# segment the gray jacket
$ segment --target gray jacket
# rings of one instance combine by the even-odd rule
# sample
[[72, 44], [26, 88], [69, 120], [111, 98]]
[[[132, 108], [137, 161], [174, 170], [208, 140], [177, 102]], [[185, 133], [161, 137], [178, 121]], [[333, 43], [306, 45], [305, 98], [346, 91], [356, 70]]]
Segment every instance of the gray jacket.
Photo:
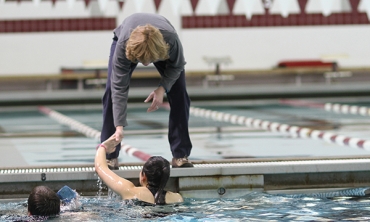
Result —
[[166, 92], [170, 91], [172, 86], [179, 77], [182, 70], [184, 70], [184, 66], [186, 63], [184, 58], [182, 45], [174, 28], [167, 19], [162, 16], [156, 14], [142, 13], [135, 13], [124, 20], [122, 24], [115, 29], [114, 32], [118, 39], [115, 52], [113, 56], [112, 65], [111, 86], [114, 122], [115, 126], [126, 126], [127, 124], [126, 117], [127, 119], [127, 105], [130, 77], [129, 77], [131, 61], [126, 58], [126, 43], [129, 38], [132, 31], [134, 29], [138, 26], [149, 24], [159, 29], [163, 36], [165, 41], [170, 45], [169, 54], [169, 59], [166, 60], [167, 65], [163, 75], [161, 76], [160, 85], [165, 88]]

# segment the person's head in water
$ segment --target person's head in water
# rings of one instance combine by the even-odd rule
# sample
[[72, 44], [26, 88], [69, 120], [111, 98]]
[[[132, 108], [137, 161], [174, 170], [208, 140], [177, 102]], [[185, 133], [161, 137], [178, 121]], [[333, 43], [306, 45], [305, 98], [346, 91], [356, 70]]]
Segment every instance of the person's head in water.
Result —
[[145, 185], [146, 183], [146, 187], [153, 192], [153, 190], [156, 191], [155, 196], [155, 204], [165, 204], [165, 194], [163, 191], [169, 179], [170, 175], [170, 165], [169, 161], [168, 161], [162, 157], [158, 156], [152, 156], [146, 161], [140, 174], [140, 183], [141, 185]]
[[60, 199], [56, 193], [48, 187], [44, 186], [38, 186], [34, 188], [33, 189], [28, 198], [28, 213], [29, 215], [38, 216], [51, 216], [58, 215], [60, 212]]

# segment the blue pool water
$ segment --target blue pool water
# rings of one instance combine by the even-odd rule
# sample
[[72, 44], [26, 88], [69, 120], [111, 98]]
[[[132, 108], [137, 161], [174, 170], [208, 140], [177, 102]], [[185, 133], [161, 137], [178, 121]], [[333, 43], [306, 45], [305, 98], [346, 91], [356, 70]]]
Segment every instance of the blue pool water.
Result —
[[[303, 195], [299, 196], [281, 195], [254, 192], [236, 199], [185, 199], [185, 203], [176, 206], [154, 207], [143, 207], [132, 205], [125, 205], [121, 201], [109, 199], [105, 197], [80, 197], [81, 206], [74, 210], [65, 209], [57, 218], [48, 219], [52, 221], [243, 221], [370, 221], [370, 197], [354, 198], [341, 197], [331, 198], [322, 198]], [[67, 126], [61, 124], [39, 112], [35, 106], [31, 109], [13, 110], [0, 110], [0, 144], [6, 156], [0, 158], [2, 167], [14, 167], [14, 165], [6, 165], [6, 160], [11, 159], [8, 163], [23, 166], [68, 165], [93, 163], [97, 141], [74, 132]], [[190, 116], [190, 126], [193, 148], [191, 159], [224, 159], [244, 156], [259, 157], [300, 156], [333, 156], [368, 155], [370, 151], [341, 146], [320, 140], [295, 138], [283, 133], [252, 129], [238, 128], [232, 131], [225, 131], [236, 125], [198, 117]], [[306, 127], [322, 127], [330, 132], [366, 139], [370, 139], [369, 120], [367, 116], [351, 115], [332, 113], [317, 109], [296, 107], [294, 108], [276, 104], [250, 105], [242, 104], [236, 105], [217, 106], [197, 104], [197, 107], [264, 120]], [[172, 158], [168, 145], [166, 133], [157, 133], [157, 130], [167, 130], [168, 111], [162, 110], [148, 114], [143, 107], [129, 107], [129, 127], [124, 142], [152, 155], [162, 155], [168, 159]], [[101, 130], [101, 107], [82, 107], [77, 108], [65, 107], [54, 107], [55, 110], [97, 130]], [[16, 200], [0, 200], [0, 221], [28, 220], [24, 198]], [[134, 157], [125, 156], [122, 152], [120, 162], [138, 162]], [[215, 133], [207, 130], [220, 127], [221, 132]], [[150, 131], [149, 134], [138, 131]], [[13, 155], [10, 159], [9, 154]]]
[[[178, 205], [156, 206], [139, 206], [125, 203], [119, 200], [113, 199], [93, 197], [80, 197], [81, 206], [74, 210], [62, 209], [62, 213], [58, 217], [49, 219], [48, 221], [155, 221], [190, 221], [188, 222], [207, 221], [370, 221], [370, 197], [340, 197], [328, 198], [313, 197], [309, 195], [290, 195], [270, 194], [258, 192], [253, 192], [237, 199], [185, 199], [185, 203]], [[26, 200], [3, 201], [0, 203], [0, 221], [25, 221], [31, 219], [26, 216]]]
[[[97, 140], [81, 134], [38, 111], [37, 107], [24, 107], [12, 109], [0, 109], [0, 144], [12, 157], [0, 157], [0, 167], [40, 166], [59, 165], [92, 164], [94, 157]], [[191, 115], [189, 125], [193, 148], [190, 158], [194, 160], [205, 160], [232, 159], [238, 157], [246, 158], [328, 156], [348, 156], [369, 155], [369, 150], [357, 149], [310, 138], [295, 138], [287, 133], [266, 131], [262, 129], [237, 125], [227, 122], [222, 122], [207, 118]], [[370, 119], [366, 116], [327, 112], [321, 109], [302, 107], [293, 107], [273, 102], [259, 103], [242, 101], [235, 104], [192, 104], [196, 107], [247, 117], [303, 127], [312, 127], [336, 134], [364, 139], [370, 139]], [[163, 109], [150, 113], [145, 112], [147, 107], [133, 104], [129, 108], [128, 119], [129, 125], [125, 131], [126, 135], [123, 142], [151, 155], [161, 155], [168, 159], [172, 159], [167, 137], [168, 110]], [[100, 131], [102, 122], [101, 105], [85, 106], [55, 106], [50, 108], [59, 112], [96, 130]], [[121, 152], [119, 162], [137, 162], [141, 160]], [[369, 103], [356, 103], [356, 105], [367, 106]]]

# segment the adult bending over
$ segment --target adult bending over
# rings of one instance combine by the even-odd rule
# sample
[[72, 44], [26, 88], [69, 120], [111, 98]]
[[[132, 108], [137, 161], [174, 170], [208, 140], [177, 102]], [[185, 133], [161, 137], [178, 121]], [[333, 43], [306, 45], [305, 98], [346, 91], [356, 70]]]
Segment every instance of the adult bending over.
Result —
[[180, 194], [164, 190], [170, 175], [170, 165], [168, 161], [162, 157], [156, 156], [149, 158], [144, 165], [142, 170], [139, 175], [139, 180], [141, 186], [137, 187], [130, 181], [120, 177], [111, 170], [109, 168], [106, 159], [106, 155], [115, 151], [115, 147], [118, 142], [114, 135], [98, 146], [95, 158], [95, 170], [104, 183], [113, 191], [121, 196], [123, 200], [130, 199], [137, 199], [144, 202], [154, 204], [167, 204], [183, 202], [183, 198]]
[[[108, 69], [108, 75], [105, 93], [103, 99], [103, 125], [101, 135], [101, 143], [115, 133], [116, 140], [120, 142], [124, 136], [123, 128], [127, 125], [127, 106], [129, 87], [131, 76], [136, 67], [139, 62], [146, 66], [152, 62], [161, 75], [161, 79], [157, 88], [151, 92], [144, 102], [148, 102], [152, 101], [150, 107], [146, 110], [149, 112], [156, 111], [163, 102], [164, 93], [166, 93], [170, 107], [168, 137], [173, 158], [172, 163], [172, 167], [194, 167], [188, 160], [192, 148], [192, 144], [189, 137], [188, 126], [190, 100], [186, 88], [184, 67], [186, 63], [184, 57], [182, 45], [176, 31], [167, 19], [159, 15], [144, 13], [136, 13], [126, 18], [121, 25], [114, 30], [114, 36], [111, 48]], [[117, 145], [116, 150], [110, 154], [106, 156], [111, 169], [118, 169], [118, 160], [120, 145]]]

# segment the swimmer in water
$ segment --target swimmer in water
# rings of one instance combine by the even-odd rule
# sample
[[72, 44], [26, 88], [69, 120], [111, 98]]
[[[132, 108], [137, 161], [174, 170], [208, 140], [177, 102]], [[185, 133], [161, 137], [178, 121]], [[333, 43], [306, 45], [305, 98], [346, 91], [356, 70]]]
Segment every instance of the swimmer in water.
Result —
[[139, 175], [140, 186], [136, 187], [132, 182], [119, 176], [109, 169], [107, 162], [106, 155], [115, 151], [116, 147], [120, 142], [116, 142], [115, 134], [98, 146], [95, 158], [95, 170], [103, 182], [113, 191], [121, 196], [123, 200], [136, 199], [148, 203], [159, 205], [177, 203], [184, 202], [181, 194], [163, 190], [165, 187], [170, 176], [170, 165], [168, 161], [162, 157], [158, 156], [154, 156], [148, 159], [144, 165]]
[[55, 216], [59, 214], [60, 212], [60, 205], [61, 201], [58, 195], [53, 190], [46, 186], [36, 186], [31, 192], [28, 198], [28, 216]]
[[[60, 215], [62, 205], [65, 211], [67, 205], [70, 209], [74, 210], [79, 208], [81, 204], [77, 200], [78, 195], [76, 191], [72, 190], [71, 188], [66, 185], [61, 188], [58, 192], [54, 192], [50, 187], [40, 185], [33, 188], [27, 200], [28, 216], [45, 216], [47, 217]], [[73, 205], [69, 206], [69, 205], [73, 200]]]

